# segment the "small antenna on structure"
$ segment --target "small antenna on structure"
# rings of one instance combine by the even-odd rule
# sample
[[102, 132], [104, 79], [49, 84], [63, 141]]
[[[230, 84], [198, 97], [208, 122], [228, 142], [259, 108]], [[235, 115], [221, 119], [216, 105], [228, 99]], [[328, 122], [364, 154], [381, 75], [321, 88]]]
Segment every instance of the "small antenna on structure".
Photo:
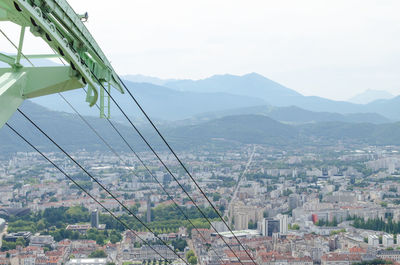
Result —
[[85, 14], [78, 15], [78, 16], [82, 22], [87, 22], [88, 20], [88, 12], [83, 13]]

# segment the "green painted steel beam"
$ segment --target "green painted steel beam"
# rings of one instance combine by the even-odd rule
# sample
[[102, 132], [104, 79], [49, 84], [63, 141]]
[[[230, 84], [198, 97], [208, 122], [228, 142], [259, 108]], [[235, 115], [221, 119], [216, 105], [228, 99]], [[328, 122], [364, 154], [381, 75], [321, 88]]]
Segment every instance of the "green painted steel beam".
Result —
[[25, 32], [25, 28], [23, 25], [21, 28], [19, 41], [18, 48], [18, 52], [16, 57], [15, 64], [18, 67], [22, 67], [22, 64], [21, 66], [20, 61], [22, 53], [22, 49], [24, 40]]
[[26, 72], [7, 72], [0, 75], [0, 107], [1, 105], [0, 112], [0, 129], [4, 125], [22, 103], [24, 99], [21, 95], [21, 90], [26, 84]]
[[10, 56], [0, 53], [0, 61], [1, 61], [10, 65], [11, 66], [13, 66], [15, 63], [15, 56]]
[[37, 97], [52, 94], [66, 91], [83, 87], [84, 85], [74, 74], [70, 67], [66, 66], [59, 66], [55, 67], [29, 67], [23, 68], [17, 71], [11, 68], [0, 68], [0, 129], [25, 99]]
[[55, 67], [37, 67], [23, 68], [28, 74], [28, 85], [24, 88], [22, 96], [26, 99], [57, 93], [79, 88], [82, 88], [84, 85], [78, 78], [74, 77], [73, 71], [70, 67], [60, 66]]
[[[98, 45], [81, 20], [82, 16], [77, 15], [75, 12], [65, 0], [0, 0], [0, 21], [10, 21], [21, 26], [21, 31], [17, 54], [12, 68], [16, 71], [23, 67], [19, 63], [22, 53], [22, 46], [24, 38], [25, 27], [28, 27], [33, 35], [41, 38], [60, 56], [70, 65], [70, 71], [73, 78], [88, 86], [86, 100], [91, 107], [96, 103], [99, 95], [101, 96], [101, 102], [100, 117], [110, 117], [110, 101], [109, 96], [104, 93], [102, 85], [106, 84], [111, 86], [120, 92], [124, 93], [123, 87], [116, 73], [107, 58]], [[34, 96], [38, 96], [55, 91], [55, 87], [47, 85], [43, 77], [39, 74], [40, 70], [36, 71], [36, 75], [30, 74], [30, 70], [23, 70], [30, 77], [35, 77], [42, 78], [37, 81], [32, 79], [30, 82], [37, 82], [44, 88], [28, 92], [31, 86], [24, 88], [25, 93], [23, 97]], [[26, 58], [49, 58], [49, 56], [43, 55], [30, 55]], [[52, 77], [50, 81], [56, 85], [65, 84], [65, 79], [60, 79], [58, 84]], [[6, 61], [10, 63], [9, 58], [0, 55], [0, 60]], [[106, 96], [108, 105], [104, 104]], [[16, 76], [21, 72], [15, 72]], [[106, 116], [106, 108], [108, 108], [108, 112]], [[50, 77], [48, 73], [45, 77]], [[57, 78], [58, 74], [53, 77]]]
[[[58, 58], [62, 57], [61, 55], [57, 54], [28, 54], [24, 54], [24, 58], [33, 59], [45, 59]], [[17, 56], [18, 55], [9, 55], [8, 57], [14, 58], [14, 61]]]
[[[0, 0], [7, 4], [7, 10], [10, 20], [18, 16], [18, 19], [13, 22], [22, 25], [28, 25], [34, 35], [42, 38], [49, 45], [58, 52], [60, 47], [68, 61], [75, 58], [71, 57], [79, 56], [80, 62], [74, 66], [78, 68], [81, 63], [92, 71], [99, 80], [110, 82], [112, 86], [122, 93], [124, 92], [123, 87], [119, 80], [117, 75], [107, 58], [83, 23], [80, 18], [65, 0], [37, 0], [33, 1], [25, 0]], [[72, 56], [68, 56], [70, 51]], [[22, 17], [24, 21], [20, 22]]]

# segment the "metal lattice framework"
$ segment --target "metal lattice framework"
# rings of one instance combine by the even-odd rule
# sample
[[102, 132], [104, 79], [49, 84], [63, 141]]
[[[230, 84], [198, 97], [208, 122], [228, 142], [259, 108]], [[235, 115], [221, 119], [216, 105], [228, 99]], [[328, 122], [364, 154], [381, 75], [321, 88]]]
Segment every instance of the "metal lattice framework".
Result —
[[[124, 94], [124, 89], [110, 63], [83, 23], [87, 18], [87, 13], [83, 15], [78, 15], [65, 0], [0, 0], [0, 21], [9, 21], [21, 26], [17, 55], [12, 56], [0, 53], [0, 61], [7, 63], [10, 67], [0, 69], [0, 129], [21, 104], [26, 99], [52, 94], [88, 86], [86, 100], [92, 107], [100, 97], [100, 117], [110, 117], [110, 106], [109, 93], [105, 93], [104, 88], [110, 92], [111, 86]], [[21, 63], [22, 50], [26, 27], [35, 36], [42, 38], [57, 54], [43, 54], [23, 55], [26, 59], [62, 57], [70, 65], [66, 66], [38, 67], [24, 67]]]

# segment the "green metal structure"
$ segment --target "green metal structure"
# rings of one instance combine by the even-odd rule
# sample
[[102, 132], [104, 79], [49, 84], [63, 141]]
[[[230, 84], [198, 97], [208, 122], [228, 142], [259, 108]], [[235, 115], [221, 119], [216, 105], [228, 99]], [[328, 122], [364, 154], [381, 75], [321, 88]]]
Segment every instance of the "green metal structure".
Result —
[[[87, 13], [83, 15], [78, 15], [65, 0], [0, 0], [0, 21], [9, 21], [21, 27], [17, 53], [13, 56], [0, 53], [0, 60], [10, 66], [5, 68], [0, 68], [0, 128], [4, 125], [25, 99], [57, 93], [88, 86], [86, 100], [91, 107], [100, 99], [100, 118], [110, 118], [110, 104], [109, 93], [104, 93], [102, 86], [110, 90], [111, 86], [124, 94], [123, 88], [116, 73], [100, 48], [83, 23], [88, 18]], [[38, 54], [26, 55], [22, 53], [26, 27], [33, 35], [42, 38], [57, 54], [42, 55]], [[41, 67], [24, 67], [21, 63], [22, 55], [27, 59], [62, 57], [69, 65], [65, 66]]]

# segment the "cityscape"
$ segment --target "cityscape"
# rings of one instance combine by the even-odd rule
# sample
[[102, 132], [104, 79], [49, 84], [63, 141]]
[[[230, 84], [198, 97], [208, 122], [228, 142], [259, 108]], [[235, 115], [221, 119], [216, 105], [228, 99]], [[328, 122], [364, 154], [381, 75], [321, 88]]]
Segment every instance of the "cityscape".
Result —
[[[355, 147], [333, 146], [311, 149], [305, 153], [295, 149], [282, 151], [277, 148], [255, 145], [246, 145], [239, 149], [220, 151], [203, 150], [194, 154], [190, 152], [180, 154], [193, 174], [250, 255], [259, 264], [350, 264], [376, 260], [389, 260], [396, 262], [400, 257], [398, 238], [400, 226], [399, 194], [400, 180], [399, 172], [400, 164], [399, 146], [378, 147], [374, 146]], [[108, 194], [59, 154], [55, 153], [47, 154], [55, 161], [62, 162], [64, 169], [95, 196], [101, 198], [101, 203], [128, 222], [134, 231], [124, 229], [93, 201], [37, 154], [33, 152], [21, 152], [1, 160], [1, 228], [4, 232], [0, 256], [3, 264], [75, 264], [91, 258], [90, 263], [99, 264], [113, 263], [118, 264], [153, 263], [161, 262], [157, 253], [142, 242], [142, 237], [176, 264], [182, 263], [174, 252], [159, 242], [157, 238], [129, 216]], [[189, 199], [178, 189], [177, 185], [148, 152], [140, 154], [147, 166], [173, 199], [195, 223], [196, 228], [192, 227], [177, 210], [171, 200], [131, 154], [122, 154], [131, 167], [126, 167], [111, 153], [89, 153], [83, 150], [72, 155], [81, 162], [120, 200], [142, 219], [163, 240], [184, 257], [191, 250], [199, 264], [236, 263], [237, 258], [221, 239], [225, 239], [244, 263], [252, 262], [230, 232], [211, 210], [204, 197], [192, 195], [196, 204], [202, 207], [212, 222], [213, 228], [200, 216]], [[163, 158], [172, 168], [183, 185], [192, 191], [197, 188], [184, 176], [170, 155], [162, 153]], [[64, 217], [54, 218], [56, 214]]]

